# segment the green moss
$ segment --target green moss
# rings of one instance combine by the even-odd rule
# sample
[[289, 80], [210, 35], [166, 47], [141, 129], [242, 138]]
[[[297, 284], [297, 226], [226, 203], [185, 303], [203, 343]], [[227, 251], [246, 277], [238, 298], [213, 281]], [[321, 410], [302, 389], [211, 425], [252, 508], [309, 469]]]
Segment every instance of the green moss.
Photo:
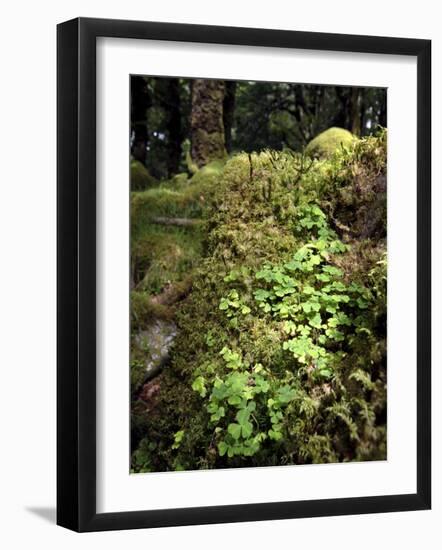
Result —
[[187, 169], [188, 170], [190, 174], [194, 174], [199, 170], [198, 166], [193, 160], [191, 156], [191, 147], [190, 140], [186, 139], [183, 143], [182, 147], [183, 151], [184, 158]]
[[174, 180], [164, 182], [157, 187], [140, 192], [132, 192], [131, 197], [131, 236], [136, 239], [143, 232], [146, 225], [155, 217], [202, 218], [210, 205], [213, 198], [218, 179], [222, 172], [222, 163], [215, 162], [198, 171], [188, 183]]
[[152, 176], [149, 173], [145, 166], [140, 162], [136, 160], [132, 160], [130, 166], [130, 185], [132, 191], [138, 191], [150, 188], [158, 184], [157, 180]]
[[178, 188], [180, 188], [187, 184], [189, 180], [188, 175], [187, 173], [180, 173], [173, 176], [172, 181], [171, 179], [173, 185], [174, 185]]
[[153, 319], [159, 319], [169, 321], [173, 319], [175, 313], [173, 307], [168, 306], [156, 303], [152, 301], [152, 296], [148, 292], [142, 291], [131, 291], [130, 299], [131, 309], [131, 330], [134, 332], [144, 329]]
[[[376, 137], [354, 142], [351, 148], [338, 148], [331, 157], [309, 163], [303, 156], [285, 152], [265, 151], [259, 154], [238, 154], [212, 172], [203, 168], [195, 174], [185, 190], [162, 189], [133, 195], [133, 203], [139, 201], [133, 222], [137, 229], [136, 243], [143, 250], [153, 250], [148, 261], [153, 262], [156, 237], [149, 233], [151, 210], [165, 214], [203, 216], [206, 220], [191, 266], [192, 290], [174, 312], [179, 331], [172, 350], [171, 363], [161, 376], [161, 388], [155, 412], [137, 416], [136, 426], [145, 439], [142, 456], [134, 455], [135, 471], [213, 468], [386, 459], [386, 349], [385, 334], [386, 312], [386, 281], [385, 242], [378, 231], [366, 238], [340, 229], [346, 222], [358, 225], [373, 204], [376, 186], [385, 175], [386, 135], [382, 133]], [[337, 283], [349, 286], [354, 283], [367, 290], [370, 308], [361, 300], [362, 313], [357, 315], [345, 302], [341, 309], [355, 321], [344, 328], [346, 339], [335, 341], [328, 351], [334, 356], [333, 377], [324, 379], [316, 375], [316, 365], [300, 363], [284, 343], [289, 339], [284, 318], [275, 313], [293, 295], [277, 288], [268, 309], [261, 308], [256, 299], [256, 290], [275, 290], [256, 274], [268, 265], [284, 283], [287, 272], [283, 268], [304, 245], [309, 250], [321, 245], [321, 227], [334, 245], [321, 261], [328, 267], [338, 269]], [[259, 397], [254, 422], [266, 435], [255, 455], [229, 456], [218, 451], [219, 435], [207, 407], [213, 380], [223, 381], [239, 366], [229, 367], [220, 352], [225, 347], [237, 353], [253, 388], [255, 365], [260, 364], [273, 384], [281, 383], [288, 400], [284, 407], [283, 440], [268, 435], [266, 399]], [[193, 247], [183, 239], [193, 238], [187, 233], [171, 243], [165, 236], [157, 257], [167, 257], [169, 274], [177, 267], [174, 246]], [[315, 283], [315, 268], [297, 277], [308, 292], [321, 290], [325, 283]], [[138, 317], [149, 314], [150, 302], [139, 294]], [[180, 444], [174, 447], [176, 431], [185, 431]], [[225, 427], [236, 420], [227, 409]], [[304, 322], [302, 307], [296, 325]], [[385, 214], [380, 212], [380, 225], [385, 224]], [[199, 393], [191, 388], [197, 378]], [[155, 449], [147, 453], [148, 444], [155, 444]], [[203, 189], [204, 201], [196, 199]]]
[[185, 228], [165, 227], [157, 225], [146, 224], [141, 234], [131, 240], [131, 263], [133, 282], [138, 290], [143, 290], [155, 294], [161, 292], [166, 285], [173, 284], [186, 278], [200, 258], [202, 249], [201, 237], [201, 230], [197, 227]]
[[192, 148], [199, 160], [198, 166], [201, 168], [214, 161], [219, 160], [225, 160], [227, 155], [224, 144], [224, 130], [208, 132], [205, 128], [201, 127], [193, 131], [192, 137], [200, 146], [196, 148], [194, 144]]
[[225, 160], [216, 160], [209, 163], [200, 169], [195, 172], [191, 180], [191, 184], [199, 186], [203, 185], [207, 187], [214, 185], [223, 171], [225, 164]]
[[343, 146], [346, 147], [351, 146], [357, 138], [347, 130], [340, 128], [333, 127], [328, 129], [321, 133], [309, 142], [305, 149], [305, 154], [311, 157], [323, 159], [324, 158], [329, 158], [338, 150]]
[[324, 179], [328, 183], [321, 191], [321, 200], [325, 209], [341, 235], [346, 239], [382, 239], [386, 238], [387, 176], [387, 134], [386, 130], [381, 130], [377, 136], [371, 136], [355, 141], [352, 147], [341, 151], [333, 157], [324, 169]]

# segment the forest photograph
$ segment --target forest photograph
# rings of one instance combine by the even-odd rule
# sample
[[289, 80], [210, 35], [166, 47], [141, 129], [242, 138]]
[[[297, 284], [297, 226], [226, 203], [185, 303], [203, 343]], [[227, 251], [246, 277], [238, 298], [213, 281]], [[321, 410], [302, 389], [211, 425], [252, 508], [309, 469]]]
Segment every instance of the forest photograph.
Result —
[[377, 461], [387, 458], [387, 89], [279, 82], [215, 80], [131, 75], [130, 80], [129, 176], [130, 180], [130, 473]]

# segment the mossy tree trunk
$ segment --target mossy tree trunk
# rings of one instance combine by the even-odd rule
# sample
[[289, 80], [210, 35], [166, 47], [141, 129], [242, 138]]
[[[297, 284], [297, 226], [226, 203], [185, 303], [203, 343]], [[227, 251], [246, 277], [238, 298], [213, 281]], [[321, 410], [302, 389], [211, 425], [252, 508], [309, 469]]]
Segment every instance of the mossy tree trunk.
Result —
[[192, 89], [191, 128], [191, 155], [194, 162], [201, 167], [214, 160], [223, 158], [226, 154], [225, 147], [225, 139], [223, 117], [223, 103], [225, 91], [224, 81], [220, 80], [198, 79], [194, 79]]

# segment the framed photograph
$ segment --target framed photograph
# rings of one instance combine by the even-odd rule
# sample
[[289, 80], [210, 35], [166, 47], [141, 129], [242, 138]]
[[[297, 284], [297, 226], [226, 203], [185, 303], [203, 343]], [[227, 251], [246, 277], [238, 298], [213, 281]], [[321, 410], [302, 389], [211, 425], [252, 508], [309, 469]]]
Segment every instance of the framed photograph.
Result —
[[431, 44], [428, 40], [81, 18], [58, 25], [58, 407], [57, 524], [79, 532], [430, 509], [431, 503], [431, 423], [430, 290]]

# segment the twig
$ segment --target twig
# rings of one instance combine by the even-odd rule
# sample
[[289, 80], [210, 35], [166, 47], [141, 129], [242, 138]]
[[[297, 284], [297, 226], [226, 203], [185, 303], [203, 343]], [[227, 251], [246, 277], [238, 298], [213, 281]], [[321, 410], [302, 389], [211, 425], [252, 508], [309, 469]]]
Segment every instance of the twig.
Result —
[[181, 226], [194, 226], [202, 223], [202, 219], [180, 218], [157, 217], [153, 217], [150, 221], [154, 224], [164, 225]]

